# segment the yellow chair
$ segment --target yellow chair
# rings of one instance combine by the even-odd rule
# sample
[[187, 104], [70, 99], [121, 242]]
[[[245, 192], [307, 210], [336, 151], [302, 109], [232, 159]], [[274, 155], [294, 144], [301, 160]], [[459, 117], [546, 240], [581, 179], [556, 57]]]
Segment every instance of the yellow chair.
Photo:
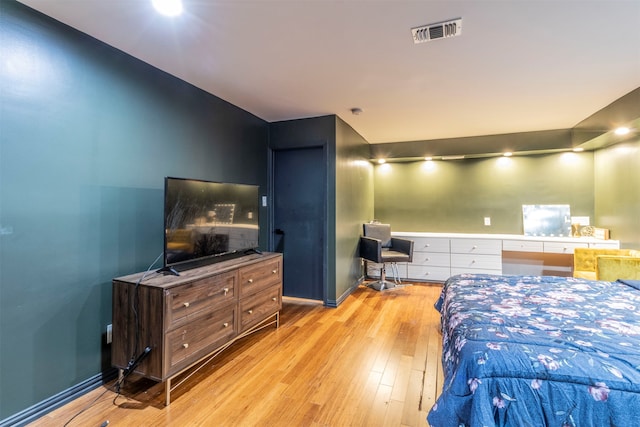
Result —
[[[628, 249], [612, 249], [590, 248], [576, 248], [574, 251], [574, 266], [573, 277], [582, 278], [593, 280], [616, 280], [620, 278], [633, 279], [633, 277], [623, 277], [630, 275], [629, 271], [633, 271], [634, 265], [637, 269], [639, 264], [633, 264], [640, 261], [640, 251]], [[601, 263], [600, 260], [606, 257], [608, 260]]]
[[610, 281], [615, 281], [619, 279], [636, 280], [640, 280], [640, 251], [634, 251], [639, 253], [635, 256], [617, 256], [603, 255], [597, 257], [596, 273], [599, 280]]
[[167, 249], [174, 251], [185, 251], [190, 253], [194, 253], [194, 241], [193, 230], [187, 229], [176, 229], [172, 230], [167, 230], [166, 233], [167, 245]]

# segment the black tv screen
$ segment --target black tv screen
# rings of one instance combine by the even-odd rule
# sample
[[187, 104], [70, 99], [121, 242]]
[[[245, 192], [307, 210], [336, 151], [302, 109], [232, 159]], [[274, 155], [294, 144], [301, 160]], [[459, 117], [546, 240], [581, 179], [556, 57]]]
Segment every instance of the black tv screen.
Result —
[[165, 232], [164, 267], [182, 266], [186, 268], [205, 262], [213, 262], [257, 249], [259, 238], [259, 187], [255, 185], [213, 182], [190, 179], [167, 177], [165, 181], [164, 222]]

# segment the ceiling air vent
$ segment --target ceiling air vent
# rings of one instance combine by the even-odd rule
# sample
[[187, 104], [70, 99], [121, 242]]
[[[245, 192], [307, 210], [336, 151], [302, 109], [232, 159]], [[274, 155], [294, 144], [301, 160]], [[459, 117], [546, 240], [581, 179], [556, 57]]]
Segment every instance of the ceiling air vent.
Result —
[[453, 20], [412, 28], [411, 30], [413, 38], [415, 44], [433, 41], [436, 40], [460, 35], [462, 31], [462, 18], [453, 19]]

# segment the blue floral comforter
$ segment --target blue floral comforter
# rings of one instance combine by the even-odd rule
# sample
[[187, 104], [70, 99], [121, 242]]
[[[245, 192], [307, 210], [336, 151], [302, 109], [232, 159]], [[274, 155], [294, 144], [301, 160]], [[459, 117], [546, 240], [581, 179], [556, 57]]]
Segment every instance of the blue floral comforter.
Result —
[[640, 426], [640, 290], [619, 282], [605, 282], [563, 277], [534, 276], [459, 275], [448, 279], [435, 306], [442, 314], [444, 383], [442, 393], [428, 415], [428, 423], [433, 427], [450, 426]]

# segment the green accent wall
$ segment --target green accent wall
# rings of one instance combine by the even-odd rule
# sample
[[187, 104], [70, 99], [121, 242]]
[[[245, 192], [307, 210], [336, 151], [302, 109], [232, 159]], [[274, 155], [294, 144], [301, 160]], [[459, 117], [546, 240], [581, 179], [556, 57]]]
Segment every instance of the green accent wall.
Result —
[[596, 224], [601, 227], [611, 229], [611, 238], [620, 240], [622, 248], [635, 249], [640, 249], [640, 136], [636, 135], [632, 140], [596, 151], [595, 156], [595, 174], [596, 178], [594, 187]]
[[349, 294], [351, 289], [362, 277], [363, 273], [359, 256], [359, 239], [362, 232], [362, 224], [369, 221], [373, 218], [374, 208], [373, 167], [368, 160], [369, 146], [366, 140], [341, 119], [336, 116], [336, 201], [335, 205], [336, 219], [335, 237], [336, 241], [336, 266], [335, 283], [337, 304]]
[[[415, 231], [508, 234], [523, 234], [522, 204], [570, 204], [572, 215], [594, 217], [593, 171], [593, 152], [569, 153], [529, 156], [500, 157], [426, 162], [390, 163], [375, 166], [374, 180], [375, 206], [375, 219], [390, 223], [394, 231]], [[491, 226], [484, 226], [484, 217], [491, 217]]]
[[[0, 2], [0, 420], [80, 383], [110, 367], [109, 348], [104, 342], [106, 325], [111, 322], [111, 278], [146, 269], [163, 251], [163, 180], [165, 175], [260, 185], [262, 194], [267, 194], [268, 123], [224, 101], [26, 7], [14, 1], [4, 0]], [[260, 210], [261, 246], [266, 244], [268, 210]]]

